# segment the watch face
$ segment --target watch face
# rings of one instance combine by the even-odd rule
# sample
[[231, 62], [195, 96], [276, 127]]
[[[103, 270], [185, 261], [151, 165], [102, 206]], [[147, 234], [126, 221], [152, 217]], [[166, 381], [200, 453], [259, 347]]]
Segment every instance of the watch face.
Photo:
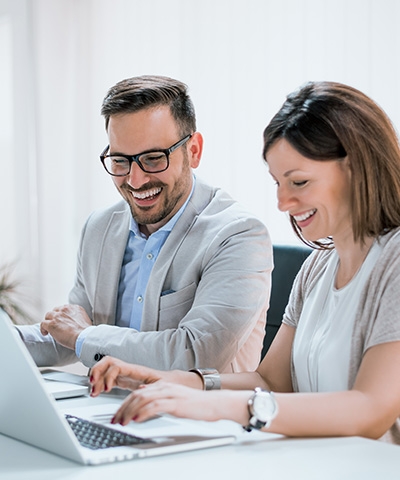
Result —
[[253, 402], [253, 411], [258, 420], [264, 422], [268, 422], [272, 418], [274, 414], [276, 409], [276, 405], [274, 400], [268, 392], [258, 392], [255, 396]]

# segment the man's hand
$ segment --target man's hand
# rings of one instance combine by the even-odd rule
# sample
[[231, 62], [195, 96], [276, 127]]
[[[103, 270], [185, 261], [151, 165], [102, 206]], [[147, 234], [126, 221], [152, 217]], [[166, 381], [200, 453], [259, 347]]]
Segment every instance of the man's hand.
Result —
[[82, 307], [77, 305], [65, 305], [60, 307], [56, 307], [45, 315], [45, 320], [41, 322], [40, 329], [42, 334], [45, 335], [49, 334], [54, 338], [56, 342], [63, 346], [74, 350], [77, 338], [82, 331], [88, 327], [92, 326], [92, 322]]

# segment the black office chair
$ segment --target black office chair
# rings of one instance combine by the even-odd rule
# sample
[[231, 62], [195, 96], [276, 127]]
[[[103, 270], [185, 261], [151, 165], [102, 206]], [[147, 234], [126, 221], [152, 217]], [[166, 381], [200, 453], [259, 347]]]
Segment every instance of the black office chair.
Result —
[[271, 344], [280, 326], [287, 303], [294, 279], [304, 261], [313, 250], [305, 246], [273, 245], [273, 251], [274, 263], [275, 267], [272, 273], [272, 284], [270, 301], [270, 305], [267, 314], [267, 319], [266, 330], [261, 357], [263, 359]]

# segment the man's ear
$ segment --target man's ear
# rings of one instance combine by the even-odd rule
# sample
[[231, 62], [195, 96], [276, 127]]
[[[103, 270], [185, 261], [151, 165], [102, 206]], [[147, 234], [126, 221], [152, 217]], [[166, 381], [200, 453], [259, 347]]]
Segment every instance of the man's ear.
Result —
[[189, 155], [189, 162], [191, 168], [196, 168], [199, 166], [202, 154], [203, 148], [203, 137], [199, 132], [195, 132], [189, 141], [188, 149]]

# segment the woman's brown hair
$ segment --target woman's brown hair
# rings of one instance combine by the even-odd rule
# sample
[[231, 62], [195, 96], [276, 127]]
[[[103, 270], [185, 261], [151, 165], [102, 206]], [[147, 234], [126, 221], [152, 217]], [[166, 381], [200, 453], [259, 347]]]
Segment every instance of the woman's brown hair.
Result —
[[[336, 82], [311, 82], [289, 95], [281, 108], [264, 130], [264, 142], [263, 157], [267, 161], [268, 151], [277, 140], [284, 139], [302, 155], [310, 159], [320, 161], [342, 160], [348, 158], [352, 174], [351, 183], [352, 220], [354, 240], [362, 242], [366, 237], [383, 235], [400, 225], [400, 150], [397, 134], [390, 120], [383, 110], [366, 95], [354, 88]], [[328, 248], [333, 245], [329, 239], [311, 242], [304, 239], [295, 220], [291, 218], [291, 222], [295, 232], [303, 242], [315, 248]]]

